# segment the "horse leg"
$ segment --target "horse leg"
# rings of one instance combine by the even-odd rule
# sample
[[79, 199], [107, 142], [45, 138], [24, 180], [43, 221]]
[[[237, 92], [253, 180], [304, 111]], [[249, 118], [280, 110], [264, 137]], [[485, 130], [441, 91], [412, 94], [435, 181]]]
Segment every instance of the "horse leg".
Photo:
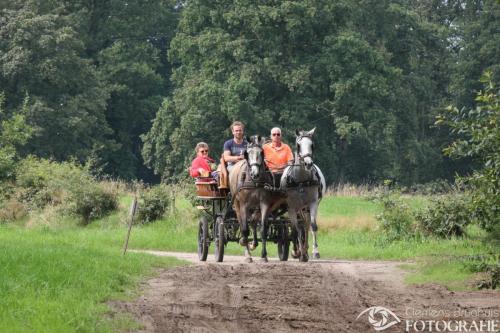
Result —
[[248, 243], [248, 234], [249, 236], [247, 217], [247, 209], [248, 208], [244, 207], [240, 211], [239, 217], [240, 217], [241, 237], [239, 241], [240, 245], [243, 246], [247, 247]]
[[308, 254], [309, 242], [308, 244], [309, 229], [310, 223], [308, 214], [306, 214], [303, 210], [301, 213], [304, 222], [301, 228], [302, 232], [303, 230], [303, 235], [300, 239], [303, 241], [301, 249], [301, 256], [299, 260], [305, 262], [307, 262], [309, 258]]
[[299, 261], [303, 262], [307, 261], [307, 250], [305, 250], [304, 245], [304, 230], [303, 225], [300, 224], [297, 218], [297, 211], [289, 206], [289, 217], [297, 232], [298, 246], [300, 256], [299, 257]]
[[252, 221], [251, 223], [253, 235], [253, 239], [251, 244], [250, 245], [250, 250], [252, 251], [258, 246], [257, 233], [257, 227], [256, 223], [257, 219], [257, 216], [256, 211], [252, 216]]
[[267, 239], [267, 235], [268, 229], [267, 220], [269, 208], [270, 207], [266, 204], [261, 204], [261, 234], [262, 240], [261, 261], [264, 262], [268, 262], [266, 245]]
[[292, 230], [290, 237], [290, 238], [292, 242], [292, 249], [290, 255], [291, 253], [292, 258], [296, 259], [299, 258], [299, 252], [298, 245], [297, 232], [295, 228], [295, 226]]
[[[240, 244], [244, 246], [245, 248], [245, 260], [248, 264], [249, 263], [253, 262], [253, 259], [252, 259], [248, 241], [249, 232], [248, 225], [248, 220], [247, 218], [249, 214], [248, 208], [244, 206], [242, 217], [243, 224], [242, 231], [242, 237], [240, 240]], [[242, 243], [243, 240], [243, 245]]]
[[253, 258], [252, 260], [251, 254], [248, 243], [247, 244], [246, 246], [245, 244], [245, 262], [250, 263], [252, 263], [253, 262]]
[[313, 257], [314, 259], [318, 259], [320, 258], [320, 254], [318, 249], [317, 238], [317, 231], [318, 229], [316, 221], [318, 207], [318, 203], [316, 200], [310, 207], [310, 214], [311, 228], [313, 239]]

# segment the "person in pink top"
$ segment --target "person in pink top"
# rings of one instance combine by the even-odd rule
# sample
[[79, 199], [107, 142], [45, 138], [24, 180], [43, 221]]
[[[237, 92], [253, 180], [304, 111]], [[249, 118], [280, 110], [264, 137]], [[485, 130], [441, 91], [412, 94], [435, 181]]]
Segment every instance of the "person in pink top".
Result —
[[196, 145], [195, 149], [197, 156], [192, 162], [190, 170], [190, 177], [206, 177], [210, 176], [216, 177], [216, 171], [215, 171], [217, 167], [215, 161], [211, 158], [210, 158], [208, 154], [209, 150], [208, 144], [201, 142]]

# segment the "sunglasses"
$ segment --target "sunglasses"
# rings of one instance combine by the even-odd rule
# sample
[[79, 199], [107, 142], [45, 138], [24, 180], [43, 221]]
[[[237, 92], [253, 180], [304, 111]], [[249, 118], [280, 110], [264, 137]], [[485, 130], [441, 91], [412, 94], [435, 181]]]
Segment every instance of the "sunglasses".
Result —
[[281, 136], [281, 133], [272, 133], [272, 136]]
[[208, 153], [208, 150], [200, 150], [201, 153]]

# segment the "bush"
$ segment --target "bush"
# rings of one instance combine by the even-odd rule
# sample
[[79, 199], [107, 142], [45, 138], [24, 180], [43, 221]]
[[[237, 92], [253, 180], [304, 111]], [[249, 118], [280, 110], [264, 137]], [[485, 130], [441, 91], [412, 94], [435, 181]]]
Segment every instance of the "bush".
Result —
[[485, 72], [481, 79], [484, 86], [484, 91], [480, 91], [476, 98], [477, 105], [474, 109], [459, 108], [451, 106], [447, 108], [447, 112], [437, 117], [436, 124], [443, 124], [449, 126], [451, 132], [456, 138], [454, 142], [444, 150], [448, 156], [460, 158], [475, 158], [481, 166], [466, 180], [472, 189], [471, 193], [472, 201], [470, 210], [480, 225], [488, 231], [493, 231], [500, 222], [500, 156], [499, 152], [500, 140], [500, 89], [493, 80], [494, 75], [490, 72]]
[[382, 230], [387, 237], [389, 241], [391, 241], [412, 238], [416, 236], [416, 230], [414, 226], [414, 218], [410, 207], [401, 200], [401, 198], [396, 195], [384, 195], [379, 199], [383, 207], [383, 212], [375, 217], [379, 222]]
[[64, 210], [70, 214], [82, 218], [83, 224], [88, 224], [93, 219], [102, 217], [111, 211], [115, 210], [118, 206], [116, 193], [105, 190], [101, 185], [92, 179], [88, 178], [89, 179], [81, 179], [81, 182], [76, 183], [70, 191], [70, 195], [68, 199], [64, 204]]
[[453, 185], [446, 181], [441, 179], [436, 180], [422, 184], [418, 184], [412, 185], [403, 192], [407, 193], [423, 195], [428, 195], [445, 194], [451, 192], [453, 189]]
[[11, 179], [15, 171], [16, 161], [19, 159], [18, 148], [26, 144], [33, 132], [33, 128], [27, 124], [25, 116], [28, 110], [29, 98], [28, 96], [25, 97], [22, 109], [18, 112], [14, 112], [10, 117], [6, 118], [3, 110], [5, 98], [4, 94], [0, 91], [0, 181]]
[[469, 202], [464, 195], [455, 194], [453, 195], [448, 195], [440, 198], [428, 207], [416, 214], [415, 218], [419, 227], [425, 234], [439, 236], [437, 237], [449, 238], [453, 236], [462, 236], [465, 232], [465, 228], [471, 221]]
[[151, 222], [159, 219], [163, 217], [167, 211], [172, 201], [172, 190], [168, 186], [164, 184], [160, 184], [149, 188], [145, 188], [140, 192], [138, 208], [138, 213], [137, 218], [139, 222], [146, 223]]
[[485, 255], [477, 255], [462, 257], [462, 262], [464, 266], [468, 271], [476, 273], [485, 273], [486, 277], [476, 282], [476, 286], [480, 289], [488, 288], [493, 289], [500, 287], [500, 257], [498, 254], [490, 253]]
[[63, 197], [68, 194], [65, 188], [68, 188], [65, 179], [70, 178], [75, 174], [75, 168], [68, 163], [57, 163], [53, 161], [29, 157], [20, 162], [16, 172], [16, 181], [20, 191], [18, 195], [21, 201], [25, 203], [31, 210], [41, 209], [50, 204], [54, 205], [58, 205], [63, 201]]
[[0, 223], [10, 222], [18, 220], [25, 216], [27, 213], [24, 205], [20, 202], [14, 198], [0, 202]]
[[49, 205], [58, 207], [61, 211], [81, 218], [83, 224], [88, 224], [91, 219], [101, 217], [118, 207], [116, 192], [102, 186], [91, 176], [87, 169], [75, 163], [67, 162], [60, 163], [48, 160], [29, 157], [21, 162], [17, 170], [16, 176], [17, 184], [20, 188], [19, 200], [26, 204], [30, 210], [37, 210], [42, 209]]

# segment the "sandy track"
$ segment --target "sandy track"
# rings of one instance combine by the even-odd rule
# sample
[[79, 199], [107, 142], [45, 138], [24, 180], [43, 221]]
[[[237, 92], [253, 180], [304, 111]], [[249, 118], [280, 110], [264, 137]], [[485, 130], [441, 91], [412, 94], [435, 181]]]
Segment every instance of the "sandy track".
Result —
[[404, 332], [405, 319], [426, 320], [500, 320], [500, 292], [491, 291], [471, 292], [451, 292], [440, 286], [406, 286], [403, 282], [405, 272], [398, 268], [399, 262], [318, 260], [305, 263], [291, 261], [284, 263], [273, 259], [268, 263], [243, 263], [243, 257], [226, 256], [223, 264], [209, 262], [199, 263], [196, 254], [150, 251], [151, 254], [174, 256], [196, 264], [162, 271], [158, 277], [145, 282], [143, 286], [144, 295], [131, 302], [115, 302], [111, 305], [118, 311], [131, 312], [143, 325], [141, 332], [357, 332], [376, 332], [368, 322], [367, 314], [356, 320], [357, 315], [370, 306], [383, 306], [393, 311], [403, 322], [381, 332]]

